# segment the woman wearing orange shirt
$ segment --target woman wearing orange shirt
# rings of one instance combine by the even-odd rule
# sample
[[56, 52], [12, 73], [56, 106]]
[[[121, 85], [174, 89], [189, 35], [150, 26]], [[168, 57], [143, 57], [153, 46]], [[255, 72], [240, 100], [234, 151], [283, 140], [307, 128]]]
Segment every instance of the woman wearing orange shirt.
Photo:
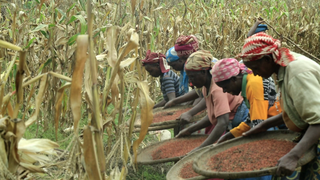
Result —
[[254, 76], [251, 70], [247, 69], [244, 64], [240, 64], [236, 59], [228, 58], [227, 59], [223, 59], [217, 62], [213, 68], [212, 73], [212, 77], [216, 84], [223, 89], [223, 91], [234, 95], [241, 94], [249, 110], [249, 115], [247, 119], [238, 126], [234, 128], [228, 133], [219, 139], [218, 143], [219, 143], [232, 138], [242, 136], [242, 134], [258, 124], [269, 117], [279, 114], [282, 111], [278, 102], [275, 103], [276, 98], [276, 94], [274, 82], [271, 78], [265, 79], [259, 76]]

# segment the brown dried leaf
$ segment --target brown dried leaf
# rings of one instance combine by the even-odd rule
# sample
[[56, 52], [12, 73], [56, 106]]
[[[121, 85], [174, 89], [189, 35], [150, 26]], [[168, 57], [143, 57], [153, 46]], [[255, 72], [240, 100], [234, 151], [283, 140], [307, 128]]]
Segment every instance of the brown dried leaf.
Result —
[[89, 178], [89, 179], [100, 180], [102, 179], [98, 163], [97, 155], [95, 149], [95, 145], [93, 135], [91, 130], [90, 127], [86, 126], [84, 127], [83, 136], [83, 146], [85, 165], [86, 171]]
[[47, 74], [45, 75], [41, 78], [39, 90], [36, 98], [36, 104], [35, 102], [36, 106], [35, 111], [31, 117], [24, 123], [26, 123], [26, 127], [28, 127], [36, 121], [40, 110], [41, 105], [43, 98], [44, 93], [46, 89], [47, 79]]
[[86, 35], [80, 35], [77, 37], [77, 41], [76, 60], [75, 67], [72, 76], [72, 80], [70, 94], [71, 109], [72, 111], [74, 122], [74, 131], [77, 135], [78, 131], [78, 124], [81, 118], [81, 93], [83, 81], [83, 73], [85, 64], [87, 59], [88, 41], [88, 36]]
[[57, 135], [59, 120], [61, 113], [61, 109], [62, 101], [65, 89], [69, 88], [71, 85], [71, 83], [66, 83], [65, 85], [61, 87], [58, 91], [58, 93], [56, 97], [55, 108], [55, 132], [56, 140], [59, 140], [57, 139]]
[[141, 128], [138, 140], [137, 140], [133, 143], [134, 161], [136, 164], [137, 156], [137, 149], [139, 145], [143, 140], [148, 131], [148, 127], [149, 127], [153, 120], [153, 109], [154, 103], [153, 101], [149, 96], [148, 84], [145, 80], [144, 82], [140, 81], [139, 83], [138, 81], [139, 94], [139, 98], [141, 113]]

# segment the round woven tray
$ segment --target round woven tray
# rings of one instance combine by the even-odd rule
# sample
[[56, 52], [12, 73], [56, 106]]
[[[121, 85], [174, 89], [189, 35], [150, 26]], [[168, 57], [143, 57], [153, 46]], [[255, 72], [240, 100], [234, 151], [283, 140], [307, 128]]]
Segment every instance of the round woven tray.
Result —
[[[171, 138], [173, 139], [166, 140], [156, 143], [153, 144], [146, 147], [139, 152], [137, 158], [137, 163], [140, 164], [155, 164], [169, 162], [175, 162], [180, 160], [180, 159], [185, 156], [174, 157], [170, 158], [153, 160], [152, 154], [154, 150], [166, 143], [176, 140], [178, 139], [176, 138]], [[180, 138], [178, 138], [182, 140], [185, 139], [194, 139], [198, 138], [207, 137], [207, 135], [191, 135], [191, 136]]]
[[[162, 122], [152, 123], [149, 128], [149, 131], [156, 130], [169, 129], [174, 127], [180, 124], [180, 121], [176, 120], [177, 119], [173, 119], [168, 121]], [[191, 105], [179, 105], [171, 108], [165, 109], [162, 108], [162, 107], [154, 109], [153, 111], [154, 115], [159, 112], [165, 112], [169, 114], [175, 113], [176, 111], [185, 109], [194, 107]], [[189, 122], [195, 122], [201, 120], [207, 114], [205, 110], [192, 117], [191, 121]], [[134, 126], [136, 129], [138, 132], [141, 126], [140, 115], [137, 115], [137, 118], [134, 124]]]
[[171, 168], [168, 172], [166, 176], [166, 179], [169, 180], [203, 180], [207, 179], [207, 178], [201, 175], [191, 178], [186, 179], [181, 177], [180, 176], [181, 169], [185, 166], [184, 165], [189, 163], [193, 161], [194, 161], [195, 157], [196, 159], [199, 153], [202, 153], [212, 147], [213, 146], [207, 146], [205, 147], [200, 149], [196, 151], [191, 154], [188, 154], [188, 155], [184, 157], [180, 160], [173, 166]]
[[[207, 163], [209, 159], [213, 156], [234, 146], [242, 144], [259, 140], [268, 139], [273, 139], [293, 141], [300, 134], [291, 131], [285, 130], [280, 130], [278, 131], [269, 131], [254, 135], [249, 137], [240, 137], [220, 144], [214, 147], [212, 147], [200, 154], [198, 154], [197, 159], [193, 164], [193, 168], [195, 172], [202, 175], [207, 177], [218, 178], [228, 179], [245, 178], [262, 176], [267, 175], [275, 175], [277, 167], [273, 167], [260, 170], [253, 171], [233, 172], [219, 172], [207, 169]], [[311, 147], [298, 162], [298, 167], [299, 167], [309, 162], [316, 157], [315, 146]]]

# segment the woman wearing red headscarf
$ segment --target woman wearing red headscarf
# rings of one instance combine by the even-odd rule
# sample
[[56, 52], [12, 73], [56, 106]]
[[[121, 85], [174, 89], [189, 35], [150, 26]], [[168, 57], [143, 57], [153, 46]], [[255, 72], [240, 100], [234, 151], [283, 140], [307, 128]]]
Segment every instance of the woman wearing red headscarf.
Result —
[[285, 123], [290, 130], [302, 133], [302, 137], [299, 143], [288, 153], [278, 160], [277, 175], [284, 176], [292, 174], [296, 168], [298, 161], [307, 150], [315, 144], [318, 144], [318, 154], [315, 159], [302, 168], [300, 179], [312, 180], [316, 179], [320, 179], [320, 148], [319, 144], [320, 132], [320, 113], [319, 109], [320, 105], [320, 65], [303, 55], [293, 52], [286, 48], [281, 48], [281, 42], [262, 32], [254, 35], [246, 39], [241, 53], [237, 56], [242, 58], [245, 64], [248, 68], [252, 69], [253, 73], [266, 78], [273, 76], [278, 84], [280, 93], [280, 102], [283, 113], [266, 120], [244, 134], [245, 136], [265, 131], [269, 128]]
[[179, 90], [179, 77], [174, 72], [170, 70], [170, 66], [167, 65], [166, 59], [165, 55], [164, 55], [160, 53], [153, 53], [152, 54], [150, 50], [148, 50], [146, 56], [146, 57], [142, 62], [143, 65], [150, 75], [154, 77], [160, 77], [161, 90], [163, 95], [163, 100], [154, 106], [154, 108], [160, 107], [164, 106], [166, 102], [175, 98], [178, 97], [183, 94]]

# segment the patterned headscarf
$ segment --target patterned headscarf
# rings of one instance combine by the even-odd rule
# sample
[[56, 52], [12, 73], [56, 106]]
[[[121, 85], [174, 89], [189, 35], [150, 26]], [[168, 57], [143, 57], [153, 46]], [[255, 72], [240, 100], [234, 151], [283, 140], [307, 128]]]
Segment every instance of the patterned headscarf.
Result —
[[176, 52], [174, 47], [171, 47], [166, 53], [166, 58], [167, 62], [173, 62], [179, 60], [179, 58], [177, 54], [177, 52]]
[[146, 58], [143, 60], [142, 61], [142, 65], [145, 66], [145, 64], [150, 64], [159, 63], [160, 67], [162, 73], [165, 73], [169, 71], [170, 70], [170, 66], [167, 63], [165, 55], [164, 55], [160, 53], [151, 53], [151, 52], [149, 49], [146, 54]]
[[236, 56], [242, 58], [244, 62], [250, 61], [254, 61], [260, 59], [264, 56], [270, 54], [272, 54], [273, 60], [278, 64], [282, 66], [287, 66], [289, 62], [293, 61], [294, 59], [293, 55], [291, 54], [289, 49], [285, 48], [280, 48], [281, 44], [279, 40], [275, 39], [263, 32], [262, 32], [255, 34], [245, 40], [245, 45], [243, 46], [242, 53]]
[[195, 52], [191, 54], [187, 60], [184, 68], [188, 71], [193, 71], [208, 70], [212, 68], [214, 64], [214, 59], [217, 59], [213, 57], [209, 51], [201, 50], [196, 52]]
[[245, 73], [250, 74], [253, 72], [247, 68], [244, 64], [240, 64], [236, 59], [231, 58], [227, 58], [225, 59], [220, 60], [213, 66], [212, 73], [212, 78], [213, 78], [215, 82], [219, 82], [230, 79], [232, 77], [236, 76], [240, 73], [245, 74]]
[[196, 52], [199, 48], [199, 44], [197, 38], [193, 35], [187, 36], [181, 35], [183, 36], [178, 37], [175, 43], [175, 50], [180, 58], [188, 57], [189, 56], [194, 52]]

